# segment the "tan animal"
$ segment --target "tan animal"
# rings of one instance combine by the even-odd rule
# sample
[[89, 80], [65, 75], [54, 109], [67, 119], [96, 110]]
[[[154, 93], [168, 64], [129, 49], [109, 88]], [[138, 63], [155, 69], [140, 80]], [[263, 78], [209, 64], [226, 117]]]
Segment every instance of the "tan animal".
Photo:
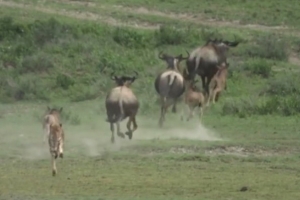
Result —
[[[136, 122], [136, 115], [139, 109], [139, 102], [137, 98], [133, 92], [130, 87], [133, 82], [137, 79], [138, 73], [136, 72], [136, 76], [131, 77], [125, 76], [114, 76], [114, 73], [111, 74], [111, 79], [114, 80], [117, 86], [112, 89], [107, 95], [105, 105], [106, 105], [107, 119], [106, 121], [110, 123], [110, 128], [112, 133], [111, 142], [113, 143], [115, 142], [114, 131], [114, 122], [117, 126], [117, 135], [122, 138], [125, 138], [125, 136], [120, 130], [120, 122], [128, 117], [129, 119], [127, 125], [128, 130], [125, 134], [132, 140], [132, 135], [135, 130], [137, 130], [138, 126]], [[133, 129], [130, 128], [133, 123]]]
[[232, 42], [220, 40], [207, 40], [206, 44], [193, 50], [190, 55], [186, 62], [187, 69], [184, 75], [185, 78], [194, 79], [193, 75], [194, 77], [197, 73], [201, 78], [202, 82], [202, 86], [205, 90], [205, 91], [209, 96], [209, 86], [211, 81], [213, 77], [218, 71], [218, 66], [222, 63], [227, 61], [227, 53], [230, 47], [235, 47], [240, 43], [236, 41]]
[[156, 77], [154, 86], [156, 91], [159, 95], [161, 100], [161, 113], [159, 121], [159, 126], [162, 127], [165, 120], [165, 115], [169, 106], [173, 105], [173, 112], [176, 112], [176, 101], [177, 103], [179, 97], [184, 93], [185, 89], [185, 85], [184, 79], [179, 69], [180, 68], [179, 63], [183, 60], [187, 59], [188, 57], [184, 58], [181, 53], [179, 56], [174, 57], [166, 54], [162, 54], [162, 52], [160, 52], [159, 57], [160, 59], [165, 61], [167, 64], [167, 69], [165, 70]]
[[[188, 121], [193, 117], [194, 113], [194, 109], [197, 107], [199, 107], [199, 111], [200, 117], [199, 115], [200, 122], [201, 120], [203, 115], [203, 111], [206, 101], [205, 95], [202, 92], [198, 91], [195, 85], [198, 81], [194, 80], [186, 80], [186, 88], [184, 96], [184, 104], [188, 107], [189, 113], [187, 120]], [[183, 116], [185, 113], [185, 109], [183, 109], [182, 113], [181, 120], [183, 120]]]
[[213, 78], [210, 87], [210, 94], [208, 104], [211, 100], [213, 103], [213, 104], [217, 101], [220, 96], [220, 95], [223, 90], [227, 90], [227, 86], [226, 81], [228, 73], [228, 71], [229, 63], [224, 62], [217, 68], [219, 69], [218, 71]]
[[60, 122], [60, 115], [63, 109], [62, 107], [59, 109], [52, 108], [52, 110], [48, 105], [47, 110], [47, 114], [44, 116], [43, 121], [43, 129], [45, 134], [44, 135], [44, 144], [50, 133], [50, 125], [53, 124], [59, 124]]
[[64, 132], [62, 126], [62, 124], [58, 123], [52, 123], [50, 126], [50, 133], [48, 137], [49, 150], [50, 150], [52, 166], [52, 174], [54, 177], [57, 173], [56, 160], [58, 156], [61, 158], [63, 158], [63, 149], [65, 136], [64, 138]]

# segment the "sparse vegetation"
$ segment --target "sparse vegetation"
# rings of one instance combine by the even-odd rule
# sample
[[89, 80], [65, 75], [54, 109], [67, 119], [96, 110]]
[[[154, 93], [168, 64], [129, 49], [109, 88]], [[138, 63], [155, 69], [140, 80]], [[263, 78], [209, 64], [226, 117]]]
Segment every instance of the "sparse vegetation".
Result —
[[[0, 136], [0, 199], [75, 199], [198, 199], [299, 199], [297, 176], [299, 160], [300, 133], [298, 129], [300, 109], [299, 66], [298, 48], [300, 39], [298, 3], [279, 1], [247, 1], [227, 0], [223, 2], [166, 0], [140, 1], [135, 0], [121, 1], [117, 0], [73, 1], [15, 1], [0, 1]], [[208, 38], [215, 38], [241, 41], [238, 47], [230, 49], [228, 59], [230, 64], [227, 89], [217, 103], [204, 110], [203, 125], [198, 124], [197, 117], [189, 122], [180, 122], [181, 103], [178, 104], [177, 114], [168, 114], [165, 128], [158, 130], [157, 125], [160, 110], [153, 84], [156, 74], [167, 66], [157, 58], [160, 50], [175, 55], [182, 54], [204, 44]], [[139, 126], [131, 141], [120, 139], [114, 147], [110, 143], [110, 126], [105, 121], [104, 101], [106, 93], [114, 84], [110, 77], [111, 72], [121, 75], [131, 75], [135, 69], [140, 74], [132, 87], [140, 102], [140, 108], [137, 118]], [[61, 116], [66, 136], [65, 159], [57, 162], [60, 170], [54, 179], [49, 172], [49, 148], [40, 143], [43, 136], [41, 120], [47, 105], [64, 108]], [[249, 189], [244, 192], [239, 191], [244, 187]], [[275, 28], [270, 25], [281, 26]]]

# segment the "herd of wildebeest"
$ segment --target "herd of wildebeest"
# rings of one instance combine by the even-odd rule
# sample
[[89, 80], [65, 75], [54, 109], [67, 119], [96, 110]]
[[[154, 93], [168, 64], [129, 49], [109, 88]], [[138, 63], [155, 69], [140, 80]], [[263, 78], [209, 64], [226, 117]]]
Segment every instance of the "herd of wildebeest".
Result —
[[[181, 54], [178, 56], [173, 56], [160, 52], [158, 57], [167, 63], [167, 68], [156, 77], [154, 85], [156, 91], [160, 97], [161, 111], [159, 121], [159, 126], [162, 127], [168, 107], [173, 106], [172, 112], [176, 112], [176, 105], [179, 98], [183, 95], [184, 101], [184, 105], [188, 107], [189, 111], [188, 120], [193, 116], [193, 112], [196, 107], [199, 107], [200, 115], [200, 120], [203, 113], [203, 108], [209, 106], [209, 101], [215, 103], [218, 99], [222, 91], [226, 89], [226, 80], [229, 66], [226, 55], [230, 47], [236, 47], [240, 42], [232, 42], [214, 39], [214, 40], [209, 39], [206, 44], [195, 49], [190, 54], [187, 50], [187, 56], [185, 57]], [[115, 136], [114, 123], [117, 127], [117, 135], [124, 139], [126, 134], [130, 140], [132, 138], [133, 132], [137, 130], [136, 116], [139, 109], [139, 103], [138, 99], [130, 87], [133, 82], [137, 79], [138, 74], [136, 71], [133, 77], [125, 76], [117, 76], [112, 73], [110, 78], [115, 82], [116, 86], [110, 90], [106, 97], [105, 103], [107, 115], [106, 121], [110, 124], [110, 128], [112, 133], [110, 142], [115, 143]], [[48, 107], [48, 111], [43, 120], [43, 128], [45, 132], [44, 143], [47, 137], [52, 159], [52, 175], [55, 176], [57, 172], [56, 165], [56, 160], [58, 156], [63, 158], [64, 131], [60, 119], [60, 114], [63, 108], [57, 109]], [[120, 131], [120, 122], [129, 117], [127, 124], [127, 131], [125, 134]], [[196, 75], [200, 76], [202, 83], [203, 91], [197, 90], [195, 86], [196, 80]], [[179, 63], [186, 59], [186, 67], [182, 70]], [[183, 120], [184, 109], [181, 118]]]

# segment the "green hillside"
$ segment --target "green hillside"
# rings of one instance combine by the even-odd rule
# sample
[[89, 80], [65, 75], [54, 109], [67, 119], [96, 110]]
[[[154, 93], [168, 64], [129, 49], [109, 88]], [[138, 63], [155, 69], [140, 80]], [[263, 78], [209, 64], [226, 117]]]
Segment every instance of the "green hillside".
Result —
[[[295, 0], [286, 1], [248, 0], [222, 0], [216, 1], [196, 0], [127, 0], [60, 1], [22, 0], [0, 0], [0, 120], [2, 141], [0, 139], [0, 199], [91, 199], [150, 199], [287, 199], [296, 199], [300, 197], [298, 176], [299, 156], [300, 132], [298, 128], [300, 108], [299, 74], [300, 70], [300, 4]], [[154, 80], [157, 74], [166, 68], [166, 63], [157, 58], [160, 50], [175, 56], [203, 45], [209, 37], [241, 41], [238, 47], [230, 49], [228, 60], [230, 64], [227, 91], [223, 92], [219, 102], [205, 110], [202, 124], [199, 124], [198, 115], [190, 122], [180, 121], [181, 102], [177, 114], [167, 112], [164, 129], [157, 128], [160, 109], [154, 87]], [[105, 95], [115, 84], [110, 78], [111, 71], [121, 75], [131, 75], [135, 69], [140, 75], [131, 87], [141, 103], [137, 118], [138, 128], [131, 141], [119, 139], [116, 145], [111, 145], [109, 124], [105, 122], [106, 116], [104, 102]], [[64, 107], [62, 115], [66, 138], [65, 159], [58, 162], [58, 176], [53, 178], [51, 174], [50, 157], [47, 144], [42, 143], [43, 136], [41, 119], [48, 106]], [[249, 189], [245, 192], [239, 191], [244, 185]], [[121, 129], [127, 128], [124, 120]]]

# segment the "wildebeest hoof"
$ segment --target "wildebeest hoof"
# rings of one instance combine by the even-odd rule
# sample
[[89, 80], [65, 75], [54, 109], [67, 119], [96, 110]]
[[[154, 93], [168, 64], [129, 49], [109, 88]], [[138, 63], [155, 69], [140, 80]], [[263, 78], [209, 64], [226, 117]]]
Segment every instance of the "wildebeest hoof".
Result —
[[63, 153], [60, 153], [59, 157], [62, 158], [63, 158]]
[[121, 132], [120, 131], [117, 135], [122, 138], [125, 138], [125, 135]]
[[129, 131], [125, 133], [131, 141], [132, 138], [132, 133], [133, 132]]
[[54, 158], [57, 159], [58, 155], [56, 152]]
[[177, 111], [175, 107], [172, 108], [172, 113], [176, 113]]
[[56, 171], [54, 169], [52, 172], [52, 176], [55, 176], [56, 175]]

